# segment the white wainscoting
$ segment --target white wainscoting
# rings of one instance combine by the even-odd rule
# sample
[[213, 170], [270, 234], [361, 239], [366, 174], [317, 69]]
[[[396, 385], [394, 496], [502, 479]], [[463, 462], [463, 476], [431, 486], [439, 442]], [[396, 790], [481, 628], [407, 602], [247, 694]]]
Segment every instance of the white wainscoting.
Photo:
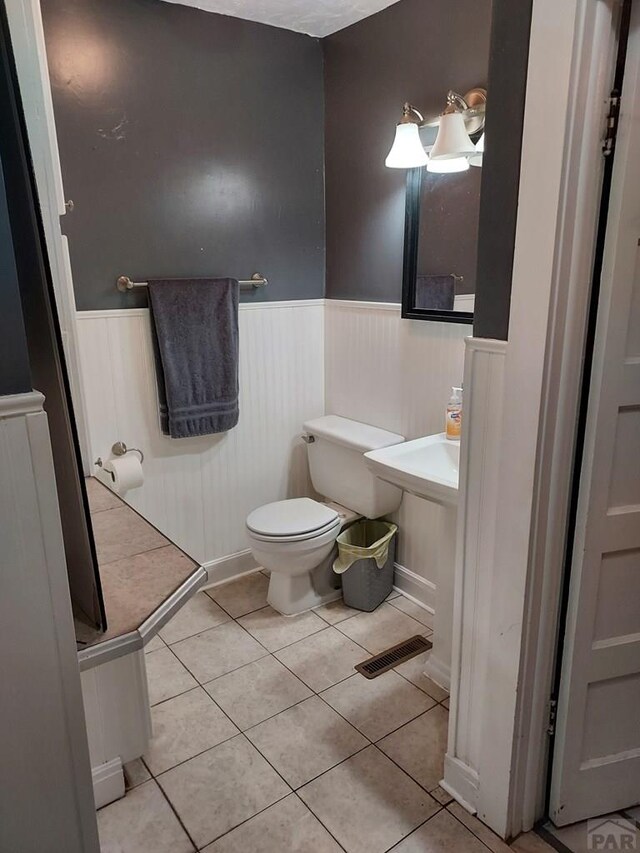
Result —
[[324, 300], [241, 305], [240, 314], [240, 420], [237, 427], [225, 435], [175, 440], [161, 435], [158, 423], [157, 398], [148, 309], [77, 312], [81, 368], [88, 416], [92, 459], [109, 457], [112, 444], [118, 439], [144, 451], [145, 484], [124, 497], [130, 504], [195, 559], [205, 564], [246, 550], [244, 524], [247, 512], [263, 503], [309, 493], [305, 445], [299, 440], [304, 420], [324, 414]]
[[473, 811], [477, 810], [482, 750], [486, 739], [486, 717], [494, 700], [488, 690], [488, 661], [491, 654], [490, 625], [492, 581], [495, 563], [496, 511], [501, 445], [504, 366], [507, 343], [503, 341], [469, 338], [467, 342], [464, 379], [467, 387], [460, 466], [460, 502], [458, 508], [456, 571], [454, 601], [450, 723], [443, 786]]
[[[461, 384], [464, 364], [464, 340], [471, 332], [471, 325], [402, 320], [399, 304], [327, 300], [325, 319], [325, 357], [326, 411], [395, 431], [410, 439], [443, 431], [446, 407], [453, 385]], [[396, 581], [399, 588], [432, 608], [434, 603], [436, 543], [439, 508], [433, 504], [406, 494], [396, 518], [400, 528]]]

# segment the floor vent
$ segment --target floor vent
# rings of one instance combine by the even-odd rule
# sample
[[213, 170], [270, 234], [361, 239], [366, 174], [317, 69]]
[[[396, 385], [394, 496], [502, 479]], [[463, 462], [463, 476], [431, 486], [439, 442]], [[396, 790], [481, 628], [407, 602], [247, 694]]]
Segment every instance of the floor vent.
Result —
[[432, 648], [432, 643], [423, 636], [417, 635], [386, 650], [355, 666], [356, 670], [369, 679], [376, 678], [398, 665]]

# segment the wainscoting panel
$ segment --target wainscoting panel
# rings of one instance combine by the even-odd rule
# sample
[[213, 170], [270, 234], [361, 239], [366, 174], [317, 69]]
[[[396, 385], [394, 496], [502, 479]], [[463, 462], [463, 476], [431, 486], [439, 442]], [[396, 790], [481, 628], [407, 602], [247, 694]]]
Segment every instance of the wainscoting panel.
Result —
[[305, 445], [299, 440], [304, 420], [324, 414], [324, 309], [322, 300], [241, 305], [240, 312], [240, 418], [238, 426], [227, 434], [175, 440], [160, 435], [148, 309], [113, 310], [77, 313], [83, 386], [88, 412], [92, 459], [109, 457], [112, 444], [118, 439], [144, 451], [145, 484], [123, 496], [130, 504], [197, 561], [205, 563], [246, 550], [244, 523], [248, 511], [264, 503], [310, 493]]
[[461, 453], [454, 608], [449, 739], [443, 786], [474, 811], [477, 806], [480, 767], [487, 715], [490, 711], [492, 697], [487, 690], [488, 664], [492, 649], [490, 640], [492, 579], [495, 569], [496, 508], [498, 495], [498, 475], [501, 450], [504, 368], [507, 345], [505, 341], [471, 338], [466, 341], [465, 380], [468, 390], [465, 401], [465, 417]]
[[[409, 439], [443, 431], [446, 406], [453, 386], [462, 383], [464, 360], [464, 338], [471, 334], [471, 325], [402, 320], [398, 304], [327, 300], [325, 320], [326, 411], [400, 433]], [[396, 519], [400, 527], [397, 563], [429, 582], [423, 603], [432, 606], [433, 585], [437, 582], [435, 575], [435, 555], [439, 508], [433, 504], [406, 494]]]

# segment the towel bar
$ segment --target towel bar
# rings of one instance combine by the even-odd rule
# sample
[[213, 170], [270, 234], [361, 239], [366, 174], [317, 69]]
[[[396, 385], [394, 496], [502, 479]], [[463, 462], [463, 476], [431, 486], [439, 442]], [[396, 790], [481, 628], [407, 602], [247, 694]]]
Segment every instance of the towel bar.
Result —
[[[116, 285], [118, 290], [124, 293], [135, 288], [140, 288], [149, 286], [147, 282], [138, 282], [132, 281], [128, 276], [120, 276], [117, 280]], [[268, 285], [268, 279], [256, 271], [249, 280], [241, 280], [238, 282], [241, 287], [259, 288]]]

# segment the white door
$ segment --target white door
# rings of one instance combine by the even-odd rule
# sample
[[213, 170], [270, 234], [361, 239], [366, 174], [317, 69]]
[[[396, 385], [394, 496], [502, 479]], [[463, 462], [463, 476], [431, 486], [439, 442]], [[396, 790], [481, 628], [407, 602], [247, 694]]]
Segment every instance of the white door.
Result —
[[577, 521], [569, 597], [569, 607], [558, 708], [551, 791], [550, 817], [559, 826], [640, 803], [640, 245], [640, 2], [634, 2], [607, 231]]

